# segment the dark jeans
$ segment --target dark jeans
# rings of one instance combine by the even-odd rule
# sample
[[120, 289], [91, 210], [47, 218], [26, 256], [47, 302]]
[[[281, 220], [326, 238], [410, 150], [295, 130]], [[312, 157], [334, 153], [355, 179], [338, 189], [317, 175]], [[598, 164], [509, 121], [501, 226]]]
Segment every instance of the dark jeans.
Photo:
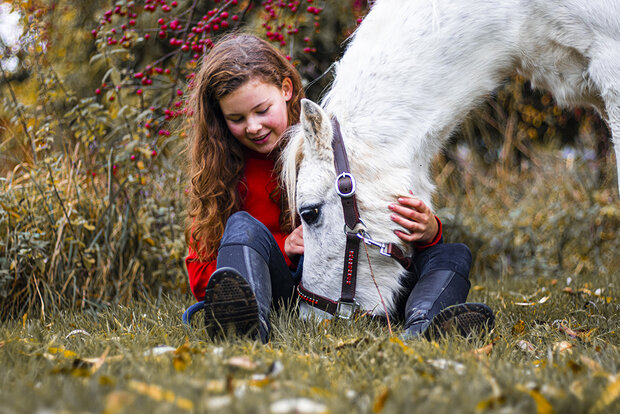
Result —
[[[260, 222], [246, 212], [242, 211], [234, 214], [228, 219], [223, 237], [221, 241], [217, 261], [217, 268], [226, 267], [239, 268], [240, 265], [238, 255], [230, 256], [225, 252], [230, 251], [238, 251], [238, 249], [228, 249], [234, 246], [241, 247], [246, 246], [257, 252], [267, 265], [269, 275], [259, 275], [256, 279], [258, 283], [269, 283], [271, 286], [262, 286], [271, 292], [271, 303], [277, 307], [282, 303], [290, 303], [295, 295], [295, 286], [298, 282], [296, 274], [302, 275], [299, 267], [296, 272], [292, 272], [288, 267], [284, 257], [270, 231]], [[245, 275], [243, 269], [239, 269]], [[257, 287], [253, 287], [256, 293]]]
[[[448, 244], [440, 243], [415, 253], [414, 262], [403, 281], [404, 290], [397, 300], [397, 318], [404, 318], [406, 311], [405, 306], [409, 297], [413, 295], [414, 299], [410, 303], [415, 302], [416, 306], [425, 309], [432, 309], [435, 315], [439, 309], [455, 304], [465, 302], [470, 288], [469, 273], [472, 260], [472, 255], [468, 247], [462, 243]], [[445, 271], [451, 271], [455, 273], [453, 277], [448, 279], [434, 276]]]

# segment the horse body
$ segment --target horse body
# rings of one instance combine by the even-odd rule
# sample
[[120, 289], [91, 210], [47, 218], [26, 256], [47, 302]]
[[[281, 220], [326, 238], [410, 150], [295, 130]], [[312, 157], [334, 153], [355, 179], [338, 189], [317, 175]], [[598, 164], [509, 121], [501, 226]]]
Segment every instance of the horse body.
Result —
[[[341, 61], [337, 64], [333, 85], [322, 103], [323, 109], [307, 101], [302, 104], [302, 121], [284, 153], [284, 172], [290, 198], [299, 211], [309, 208], [320, 208], [320, 218], [312, 224], [304, 223], [305, 255], [303, 281], [307, 288], [320, 295], [339, 299], [344, 247], [342, 208], [333, 187], [335, 175], [330, 145], [332, 134], [330, 117], [338, 117], [352, 170], [358, 182], [357, 195], [361, 217], [373, 239], [400, 244], [404, 251], [412, 250], [393, 234], [397, 226], [390, 220], [387, 205], [410, 190], [431, 207], [434, 187], [430, 175], [430, 164], [463, 118], [508, 76], [516, 71], [532, 81], [533, 85], [550, 90], [561, 105], [587, 104], [595, 106], [610, 124], [618, 160], [620, 157], [620, 1], [502, 0], [456, 1], [452, 0], [414, 1], [378, 0], [352, 38]], [[399, 280], [404, 271], [397, 263], [371, 249], [369, 253], [377, 284], [389, 310], [393, 310], [394, 300], [400, 289]], [[363, 308], [381, 313], [379, 296], [370, 275], [369, 265], [362, 253], [358, 269], [357, 299]]]

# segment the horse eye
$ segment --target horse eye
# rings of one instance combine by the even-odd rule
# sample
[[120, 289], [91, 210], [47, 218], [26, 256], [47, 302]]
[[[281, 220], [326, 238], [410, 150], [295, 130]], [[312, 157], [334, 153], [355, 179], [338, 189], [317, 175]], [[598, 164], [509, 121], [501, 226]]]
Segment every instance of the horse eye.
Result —
[[300, 211], [300, 215], [306, 224], [310, 225], [314, 223], [318, 218], [319, 217], [320, 211], [318, 207], [312, 207], [310, 208], [304, 209]]

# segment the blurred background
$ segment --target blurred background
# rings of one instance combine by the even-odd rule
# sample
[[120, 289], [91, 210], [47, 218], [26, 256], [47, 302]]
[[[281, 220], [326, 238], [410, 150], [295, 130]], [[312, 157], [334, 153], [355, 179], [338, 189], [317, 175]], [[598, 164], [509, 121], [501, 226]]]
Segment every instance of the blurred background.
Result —
[[[307, 97], [318, 101], [331, 82], [330, 65], [342, 55], [347, 38], [368, 11], [367, 0], [254, 1], [250, 0], [165, 0], [72, 2], [64, 0], [17, 0], [0, 2], [0, 319], [70, 308], [101, 308], [110, 304], [174, 294], [189, 295], [183, 259], [187, 251], [183, 234], [185, 213], [184, 138], [184, 98], [191, 85], [191, 74], [217, 37], [232, 30], [247, 30], [271, 41], [293, 62], [303, 76]], [[472, 280], [497, 280], [503, 277], [555, 278], [620, 274], [619, 204], [610, 131], [593, 110], [586, 108], [567, 110], [557, 107], [551, 95], [531, 90], [530, 84], [516, 75], [508, 79], [466, 120], [442, 155], [437, 158], [433, 171], [438, 187], [434, 205], [444, 224], [447, 240], [468, 243], [475, 256]]]

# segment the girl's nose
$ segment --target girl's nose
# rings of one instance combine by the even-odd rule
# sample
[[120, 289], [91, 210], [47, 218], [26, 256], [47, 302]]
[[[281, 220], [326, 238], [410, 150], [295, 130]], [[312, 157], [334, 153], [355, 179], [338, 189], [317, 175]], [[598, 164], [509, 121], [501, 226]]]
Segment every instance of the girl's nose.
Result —
[[262, 126], [260, 122], [259, 122], [254, 118], [249, 118], [248, 121], [246, 128], [246, 133], [251, 134], [255, 134], [259, 132], [261, 130]]

